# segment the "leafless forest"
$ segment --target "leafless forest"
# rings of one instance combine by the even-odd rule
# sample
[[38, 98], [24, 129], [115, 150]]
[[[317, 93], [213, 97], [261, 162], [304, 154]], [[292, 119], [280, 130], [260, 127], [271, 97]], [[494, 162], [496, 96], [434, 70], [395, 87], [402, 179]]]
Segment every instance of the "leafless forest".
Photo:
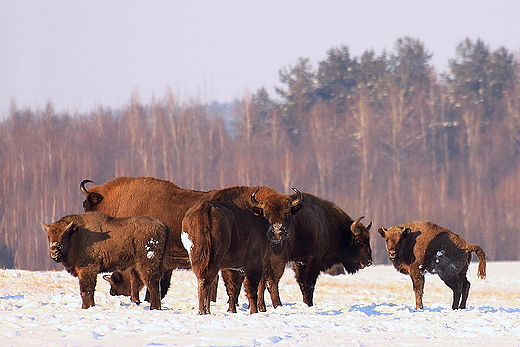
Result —
[[[334, 201], [353, 217], [366, 216], [366, 221], [373, 220], [375, 228], [421, 219], [430, 220], [454, 230], [472, 243], [479, 243], [486, 251], [490, 260], [517, 260], [520, 256], [520, 79], [518, 58], [503, 47], [494, 50], [480, 40], [466, 40], [460, 43], [446, 73], [440, 74], [429, 63], [431, 55], [419, 40], [404, 38], [396, 41], [393, 51], [377, 55], [370, 50], [358, 57], [351, 57], [347, 47], [331, 48], [326, 59], [313, 66], [306, 57], [280, 70], [280, 87], [273, 96], [263, 88], [227, 104], [180, 99], [171, 92], [145, 103], [134, 93], [124, 108], [115, 110], [101, 106], [86, 114], [56, 113], [51, 102], [39, 109], [29, 109], [13, 102], [0, 126], [0, 266], [34, 270], [60, 268], [50, 262], [45, 233], [39, 222], [51, 222], [67, 214], [83, 212], [79, 184], [82, 179], [92, 179], [98, 184], [119, 176], [153, 176], [170, 180], [183, 188], [206, 190], [235, 185], [267, 185], [287, 194], [294, 187]], [[386, 262], [383, 240], [374, 232], [372, 239], [375, 262]]]

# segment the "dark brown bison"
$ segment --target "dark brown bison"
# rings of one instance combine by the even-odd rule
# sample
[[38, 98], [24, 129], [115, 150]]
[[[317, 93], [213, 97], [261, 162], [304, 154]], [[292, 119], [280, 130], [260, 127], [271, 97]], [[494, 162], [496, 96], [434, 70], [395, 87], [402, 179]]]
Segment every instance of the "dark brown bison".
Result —
[[[265, 311], [264, 291], [267, 287], [270, 294], [273, 307], [282, 305], [279, 294], [278, 285], [285, 268], [287, 262], [292, 261], [296, 279], [302, 293], [304, 303], [313, 306], [313, 295], [316, 282], [320, 272], [327, 270], [336, 264], [341, 264], [349, 274], [355, 273], [359, 270], [371, 265], [372, 261], [370, 242], [370, 230], [372, 223], [365, 227], [360, 221], [363, 217], [353, 220], [340, 208], [331, 202], [307, 193], [303, 193], [300, 204], [300, 212], [293, 217], [283, 249], [268, 252], [264, 277], [259, 286], [258, 302], [259, 310]], [[222, 274], [227, 277], [226, 282], [235, 282], [234, 286], [226, 285], [233, 288], [236, 293], [240, 287], [238, 274]], [[278, 248], [278, 244], [272, 244], [271, 248]], [[230, 296], [235, 298], [239, 295], [235, 293]]]
[[[302, 293], [304, 302], [309, 306], [313, 306], [313, 295], [316, 282], [320, 272], [328, 270], [335, 264], [341, 264], [350, 275], [372, 264], [372, 260], [369, 231], [372, 225], [372, 221], [365, 227], [360, 221], [363, 217], [354, 220], [338, 206], [331, 202], [308, 193], [303, 194], [301, 213], [295, 215], [291, 224], [289, 241], [287, 247], [282, 254], [284, 262], [292, 261], [296, 279]], [[277, 299], [278, 283], [284, 269], [281, 265], [279, 257], [274, 257], [271, 266], [274, 273], [266, 278], [269, 291], [272, 297], [274, 292]], [[282, 303], [273, 301], [273, 305]]]
[[[244, 284], [250, 307], [250, 313], [257, 313], [258, 285], [263, 275], [267, 253], [270, 246], [270, 239], [279, 246], [286, 240], [292, 217], [301, 207], [301, 193], [294, 197], [287, 195], [280, 194], [268, 187], [231, 187], [215, 191], [209, 199], [194, 206], [186, 213], [182, 226], [183, 230], [191, 241], [190, 257], [192, 268], [198, 280], [199, 314], [209, 314], [211, 290], [219, 270], [226, 269], [239, 272], [245, 276]], [[234, 299], [230, 297], [229, 304], [229, 312], [236, 312]]]
[[159, 282], [163, 273], [163, 261], [169, 236], [169, 229], [164, 223], [158, 220], [146, 217], [137, 217], [115, 218], [100, 212], [88, 212], [86, 213], [66, 216], [49, 225], [42, 223], [47, 232], [50, 248], [50, 256], [54, 261], [62, 263], [68, 272], [79, 278], [80, 292], [84, 309], [94, 306], [94, 292], [98, 273], [119, 270], [134, 269], [139, 278], [145, 283], [150, 293], [150, 309], [161, 309], [161, 299]]
[[379, 233], [385, 240], [389, 258], [396, 269], [402, 273], [410, 275], [413, 285], [416, 301], [416, 309], [423, 309], [424, 273], [437, 274], [453, 292], [453, 298], [452, 309], [465, 309], [470, 287], [470, 283], [467, 279], [466, 275], [471, 258], [471, 253], [476, 252], [479, 262], [478, 275], [481, 279], [486, 277], [486, 259], [484, 250], [480, 246], [473, 244], [468, 244], [462, 237], [447, 229], [430, 222], [413, 222], [387, 228], [378, 228]]
[[[85, 198], [83, 205], [85, 211], [100, 211], [115, 217], [140, 216], [146, 216], [159, 219], [169, 226], [171, 232], [171, 236], [165, 260], [165, 275], [161, 282], [161, 291], [163, 298], [169, 287], [172, 273], [172, 269], [179, 268], [186, 269], [190, 268], [188, 254], [180, 239], [182, 219], [188, 209], [205, 198], [208, 192], [198, 191], [180, 188], [172, 182], [151, 177], [120, 177], [109, 181], [101, 185], [93, 186], [88, 189], [84, 186], [92, 180], [83, 180], [80, 184], [80, 189]], [[143, 287], [143, 283], [132, 274], [132, 270], [128, 270], [123, 273], [116, 273], [111, 276], [104, 276], [104, 278], [111, 283], [111, 295], [130, 295], [132, 286], [130, 281], [138, 287], [137, 292]]]

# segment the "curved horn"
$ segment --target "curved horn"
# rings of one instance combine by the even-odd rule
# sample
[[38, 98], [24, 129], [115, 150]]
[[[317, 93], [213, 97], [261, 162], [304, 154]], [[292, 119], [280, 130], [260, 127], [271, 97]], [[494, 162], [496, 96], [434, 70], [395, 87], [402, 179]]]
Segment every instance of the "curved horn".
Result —
[[296, 205], [300, 204], [303, 199], [303, 195], [302, 194], [298, 189], [294, 188], [291, 189], [296, 192], [298, 195], [298, 197], [292, 201], [292, 206], [296, 206]]
[[356, 230], [355, 230], [357, 226], [357, 225], [360, 221], [360, 220], [364, 218], [364, 216], [360, 217], [354, 221], [351, 225], [350, 229], [352, 232], [352, 233], [356, 234]]
[[255, 190], [251, 196], [251, 200], [254, 205], [256, 206], [260, 205], [260, 201], [259, 203], [256, 199], [256, 195], [260, 189], [259, 188]]
[[86, 183], [95, 183], [92, 180], [86, 179], [82, 181], [81, 181], [80, 185], [80, 189], [83, 195], [87, 196], [90, 193], [85, 186]]

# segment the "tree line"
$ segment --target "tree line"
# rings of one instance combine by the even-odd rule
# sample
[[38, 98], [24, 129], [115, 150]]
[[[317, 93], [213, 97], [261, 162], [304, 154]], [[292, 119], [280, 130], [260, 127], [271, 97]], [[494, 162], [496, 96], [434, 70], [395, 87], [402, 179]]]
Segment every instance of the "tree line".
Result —
[[[472, 243], [478, 243], [485, 249], [490, 260], [519, 260], [520, 132], [520, 71], [518, 58], [504, 47], [493, 50], [481, 40], [464, 40], [456, 48], [456, 58], [449, 60], [448, 71], [439, 75], [430, 64], [431, 55], [420, 40], [406, 37], [396, 41], [394, 50], [377, 55], [371, 50], [353, 58], [346, 46], [329, 49], [326, 59], [313, 66], [307, 57], [298, 59], [295, 65], [280, 69], [280, 86], [273, 97], [264, 88], [229, 103], [206, 103], [196, 100], [180, 100], [171, 92], [144, 104], [134, 93], [125, 107], [116, 110], [100, 106], [85, 114], [57, 113], [50, 101], [44, 108], [31, 109], [17, 106], [14, 100], [0, 128], [0, 267], [36, 270], [61, 268], [50, 261], [45, 233], [39, 222], [49, 223], [65, 215], [82, 212], [83, 197], [79, 190], [79, 181], [90, 178], [98, 184], [119, 176], [152, 176], [167, 179], [186, 189], [209, 190], [235, 185], [268, 185], [283, 193], [290, 193], [292, 186], [333, 201], [354, 218], [364, 215], [367, 222], [372, 219], [376, 228], [421, 219], [430, 220], [455, 231]], [[375, 261], [381, 263], [387, 260], [383, 241], [374, 230], [372, 240]]]

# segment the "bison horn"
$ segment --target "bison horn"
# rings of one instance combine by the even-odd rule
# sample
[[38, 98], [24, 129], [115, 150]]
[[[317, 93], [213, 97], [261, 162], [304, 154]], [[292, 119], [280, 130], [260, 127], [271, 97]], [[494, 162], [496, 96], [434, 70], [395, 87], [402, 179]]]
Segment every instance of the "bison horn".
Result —
[[86, 179], [82, 181], [81, 181], [80, 185], [80, 189], [83, 194], [83, 195], [87, 196], [90, 193], [85, 186], [86, 183], [95, 183], [92, 180]]
[[256, 195], [260, 189], [256, 189], [251, 196], [251, 200], [254, 205], [256, 206], [260, 205], [260, 201], [259, 203], [256, 199]]
[[296, 206], [300, 204], [303, 199], [303, 195], [302, 194], [298, 189], [294, 188], [291, 188], [298, 194], [298, 197], [292, 201], [292, 206]]
[[364, 216], [360, 217], [354, 221], [351, 225], [350, 230], [351, 228], [352, 233], [357, 234], [356, 229], [357, 225], [360, 221], [360, 220], [364, 218]]

